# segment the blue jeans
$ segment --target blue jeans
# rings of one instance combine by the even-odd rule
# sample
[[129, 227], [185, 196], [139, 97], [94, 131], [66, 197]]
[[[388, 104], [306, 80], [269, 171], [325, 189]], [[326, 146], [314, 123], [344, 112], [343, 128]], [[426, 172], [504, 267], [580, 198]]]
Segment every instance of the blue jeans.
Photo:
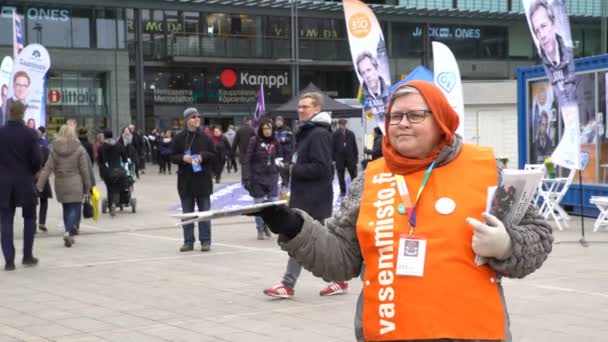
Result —
[[[16, 207], [12, 207], [10, 208], [4, 208], [0, 209], [0, 217], [1, 221], [0, 228], [0, 236], [2, 251], [6, 262], [14, 262], [15, 254], [13, 239], [14, 218]], [[24, 222], [24, 231], [23, 254], [24, 257], [31, 257], [33, 248], [34, 236], [36, 229], [35, 220], [36, 222], [36, 207], [34, 206], [22, 208], [22, 214]]]
[[[262, 203], [266, 201], [274, 201], [278, 200], [278, 196], [273, 196], [267, 195], [263, 197], [254, 198], [254, 203]], [[260, 216], [255, 216], [255, 221], [257, 230], [259, 231], [263, 231], [264, 225], [265, 224], [263, 220]]]
[[81, 216], [82, 208], [82, 202], [74, 202], [72, 203], [62, 203], [63, 209], [63, 217], [65, 232], [69, 232], [73, 230], [80, 225]]
[[[183, 213], [187, 213], [194, 212], [195, 202], [199, 211], [206, 211], [210, 209], [210, 196], [199, 196], [197, 197], [181, 197], [181, 204]], [[211, 226], [210, 221], [203, 221], [199, 222], [198, 221], [199, 237], [201, 244], [211, 244]], [[195, 243], [194, 227], [194, 223], [192, 223], [183, 225], [184, 243]]]

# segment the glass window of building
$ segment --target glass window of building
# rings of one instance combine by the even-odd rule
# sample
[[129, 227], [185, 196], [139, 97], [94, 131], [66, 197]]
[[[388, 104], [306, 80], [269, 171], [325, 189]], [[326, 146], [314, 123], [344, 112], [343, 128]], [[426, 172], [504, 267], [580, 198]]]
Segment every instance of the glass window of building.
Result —
[[207, 15], [207, 33], [211, 35], [236, 35], [257, 36], [256, 17], [248, 15], [217, 13]]
[[72, 12], [70, 8], [54, 7], [30, 7], [26, 8], [27, 32], [28, 43], [39, 43], [48, 47], [71, 47], [72, 43], [72, 33], [71, 22]]
[[95, 23], [97, 48], [106, 49], [111, 49], [116, 48], [117, 27], [116, 22], [116, 13], [114, 9], [97, 9], [96, 12], [96, 21]]
[[123, 9], [116, 9], [116, 19], [117, 31], [117, 35], [118, 49], [122, 49], [126, 48], [127, 44], [126, 27], [126, 19], [125, 10]]
[[72, 21], [71, 19], [72, 27], [72, 46], [75, 48], [88, 48], [92, 47], [91, 40], [91, 27], [93, 20], [92, 11], [88, 9], [84, 9], [74, 8], [72, 11]]
[[202, 32], [200, 18], [200, 13], [196, 12], [184, 12], [182, 13], [183, 25], [183, 31], [187, 33], [197, 33]]

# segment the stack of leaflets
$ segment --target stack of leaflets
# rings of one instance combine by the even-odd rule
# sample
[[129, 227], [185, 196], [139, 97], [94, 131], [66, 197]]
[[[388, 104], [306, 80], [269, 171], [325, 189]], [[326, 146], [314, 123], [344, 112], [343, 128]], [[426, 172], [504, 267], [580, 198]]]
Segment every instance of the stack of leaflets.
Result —
[[[518, 225], [521, 221], [529, 207], [540, 182], [544, 174], [543, 170], [524, 170], [504, 169], [502, 172], [502, 179], [498, 186], [489, 187], [488, 191], [486, 211], [495, 216], [501, 221], [507, 225]], [[488, 261], [484, 258], [477, 255], [476, 260], [476, 265], [483, 265]]]
[[227, 209], [211, 210], [199, 212], [198, 211], [189, 213], [175, 214], [170, 216], [184, 220], [175, 225], [180, 225], [203, 221], [208, 221], [214, 219], [222, 218], [241, 215], [256, 213], [267, 207], [284, 205], [288, 204], [286, 200], [280, 200], [269, 202], [236, 207], [232, 207]]

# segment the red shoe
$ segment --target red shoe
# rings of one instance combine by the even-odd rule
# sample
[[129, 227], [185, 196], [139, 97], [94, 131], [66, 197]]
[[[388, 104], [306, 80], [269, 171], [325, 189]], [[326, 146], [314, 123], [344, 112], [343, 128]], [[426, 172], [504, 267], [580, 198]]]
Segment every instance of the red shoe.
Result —
[[323, 288], [320, 292], [320, 296], [330, 296], [335, 295], [344, 294], [348, 293], [348, 289], [349, 289], [348, 283], [344, 282], [331, 282], [327, 287]]
[[293, 297], [295, 293], [294, 289], [287, 288], [282, 282], [270, 288], [264, 289], [263, 293], [269, 296], [277, 298], [283, 298], [288, 299]]

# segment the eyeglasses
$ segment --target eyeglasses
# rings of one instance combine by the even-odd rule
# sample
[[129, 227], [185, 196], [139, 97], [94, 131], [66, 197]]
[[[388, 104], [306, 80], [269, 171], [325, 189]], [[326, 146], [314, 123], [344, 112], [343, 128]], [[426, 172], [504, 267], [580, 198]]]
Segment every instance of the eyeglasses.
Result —
[[202, 117], [198, 115], [193, 115], [192, 114], [191, 119], [199, 119]]
[[389, 120], [389, 125], [399, 125], [403, 120], [404, 115], [410, 123], [419, 123], [423, 121], [428, 114], [433, 113], [429, 110], [414, 110], [405, 113], [403, 112], [393, 112], [388, 114]]

